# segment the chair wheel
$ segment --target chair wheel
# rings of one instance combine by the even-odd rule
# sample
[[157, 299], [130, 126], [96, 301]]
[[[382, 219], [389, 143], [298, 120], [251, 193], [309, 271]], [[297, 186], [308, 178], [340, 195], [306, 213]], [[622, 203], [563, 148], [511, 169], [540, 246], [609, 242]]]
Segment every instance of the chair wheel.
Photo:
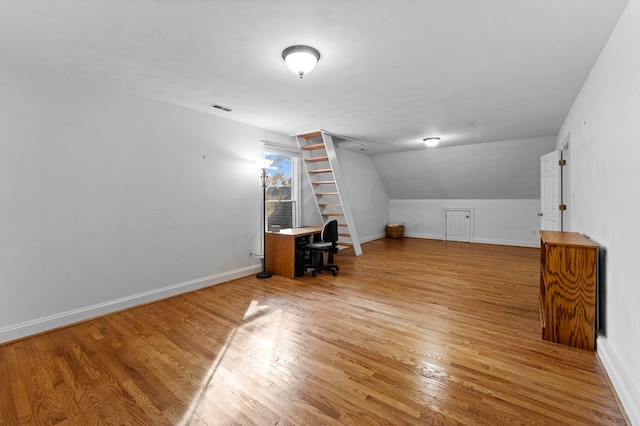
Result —
[[314, 270], [312, 273], [312, 277], [316, 277], [317, 275], [317, 274]]
[[337, 276], [337, 272], [335, 271], [333, 271], [333, 276]]
[[336, 271], [339, 271], [341, 269], [339, 268], [341, 267], [337, 266], [335, 267]]

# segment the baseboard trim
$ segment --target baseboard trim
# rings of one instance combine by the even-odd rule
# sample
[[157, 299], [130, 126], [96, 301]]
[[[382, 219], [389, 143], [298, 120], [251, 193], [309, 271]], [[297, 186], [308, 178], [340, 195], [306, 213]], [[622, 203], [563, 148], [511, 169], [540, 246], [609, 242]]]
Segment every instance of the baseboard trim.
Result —
[[[476, 238], [471, 241], [473, 243], [500, 245], [512, 246], [525, 247], [539, 248], [539, 242], [523, 241], [514, 241], [506, 240], [490, 239]], [[415, 233], [409, 233], [405, 232], [406, 237], [428, 239], [444, 240], [443, 239], [442, 235], [429, 234]]]
[[514, 246], [525, 247], [539, 248], [539, 241], [531, 242], [533, 241], [519, 241], [503, 240], [489, 239], [475, 238], [474, 241], [476, 243], [480, 243], [498, 245]]
[[257, 273], [261, 270], [261, 266], [255, 265], [247, 267], [212, 275], [125, 297], [36, 319], [7, 327], [0, 328], [0, 344], [5, 343], [70, 325], [119, 311], [177, 295], [193, 291]]
[[624, 367], [620, 362], [614, 350], [609, 344], [605, 336], [598, 336], [597, 341], [597, 356], [612, 386], [618, 400], [622, 406], [621, 409], [632, 425], [640, 425], [640, 391], [636, 388], [632, 379], [626, 371]]
[[443, 240], [442, 235], [428, 234], [417, 233], [407, 232], [405, 231], [404, 237], [417, 238], [428, 239]]
[[379, 239], [385, 238], [385, 234], [383, 233], [379, 234], [377, 234], [372, 236], [366, 237], [360, 240], [361, 245], [362, 244], [373, 241]]

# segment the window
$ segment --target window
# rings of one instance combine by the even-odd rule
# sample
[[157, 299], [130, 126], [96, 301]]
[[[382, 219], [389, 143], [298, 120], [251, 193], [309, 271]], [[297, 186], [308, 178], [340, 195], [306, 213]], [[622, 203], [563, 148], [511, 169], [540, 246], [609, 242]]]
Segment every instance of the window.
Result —
[[267, 230], [271, 229], [272, 225], [279, 225], [281, 229], [298, 227], [298, 171], [299, 157], [281, 152], [273, 152], [265, 151], [265, 158], [274, 161], [268, 170], [266, 194], [266, 218]]

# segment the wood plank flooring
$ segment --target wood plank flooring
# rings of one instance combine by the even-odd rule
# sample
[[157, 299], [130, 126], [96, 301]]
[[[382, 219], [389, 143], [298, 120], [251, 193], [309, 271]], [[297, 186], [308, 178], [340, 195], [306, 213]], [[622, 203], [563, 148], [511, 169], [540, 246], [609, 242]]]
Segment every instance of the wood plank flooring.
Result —
[[335, 258], [342, 268], [337, 278], [327, 274], [293, 280], [279, 277], [261, 280], [252, 276], [0, 346], [0, 424], [80, 425], [85, 424], [170, 425], [367, 425], [485, 424], [489, 425], [622, 424], [626, 423], [593, 352], [570, 348], [541, 340], [537, 299], [540, 253], [535, 249], [405, 238], [400, 240], [382, 239], [363, 245], [364, 255], [356, 258], [348, 249]]

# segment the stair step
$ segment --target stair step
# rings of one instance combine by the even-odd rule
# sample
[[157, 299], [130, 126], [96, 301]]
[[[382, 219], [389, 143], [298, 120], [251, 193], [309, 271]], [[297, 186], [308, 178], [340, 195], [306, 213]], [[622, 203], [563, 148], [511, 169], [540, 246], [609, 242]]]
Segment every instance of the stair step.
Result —
[[325, 144], [323, 143], [316, 143], [318, 144], [314, 144], [304, 145], [300, 147], [303, 150], [311, 151], [316, 150], [325, 149]]
[[347, 240], [347, 242], [338, 241], [338, 249], [345, 249], [352, 248], [358, 256], [362, 254], [357, 230], [348, 224], [352, 219], [348, 200], [341, 198], [339, 188], [342, 184], [341, 172], [338, 164], [332, 164], [336, 154], [336, 143], [331, 134], [320, 130], [296, 135], [295, 138], [299, 149], [308, 153], [302, 152], [302, 157], [305, 163], [306, 174], [314, 190], [316, 204], [323, 221], [338, 219], [338, 238]]
[[321, 131], [318, 131], [314, 132], [306, 134], [298, 135], [298, 137], [306, 139], [309, 139], [322, 136], [322, 132]]
[[316, 157], [313, 157], [305, 158], [304, 161], [309, 162], [315, 162], [328, 161], [328, 156], [320, 156]]

